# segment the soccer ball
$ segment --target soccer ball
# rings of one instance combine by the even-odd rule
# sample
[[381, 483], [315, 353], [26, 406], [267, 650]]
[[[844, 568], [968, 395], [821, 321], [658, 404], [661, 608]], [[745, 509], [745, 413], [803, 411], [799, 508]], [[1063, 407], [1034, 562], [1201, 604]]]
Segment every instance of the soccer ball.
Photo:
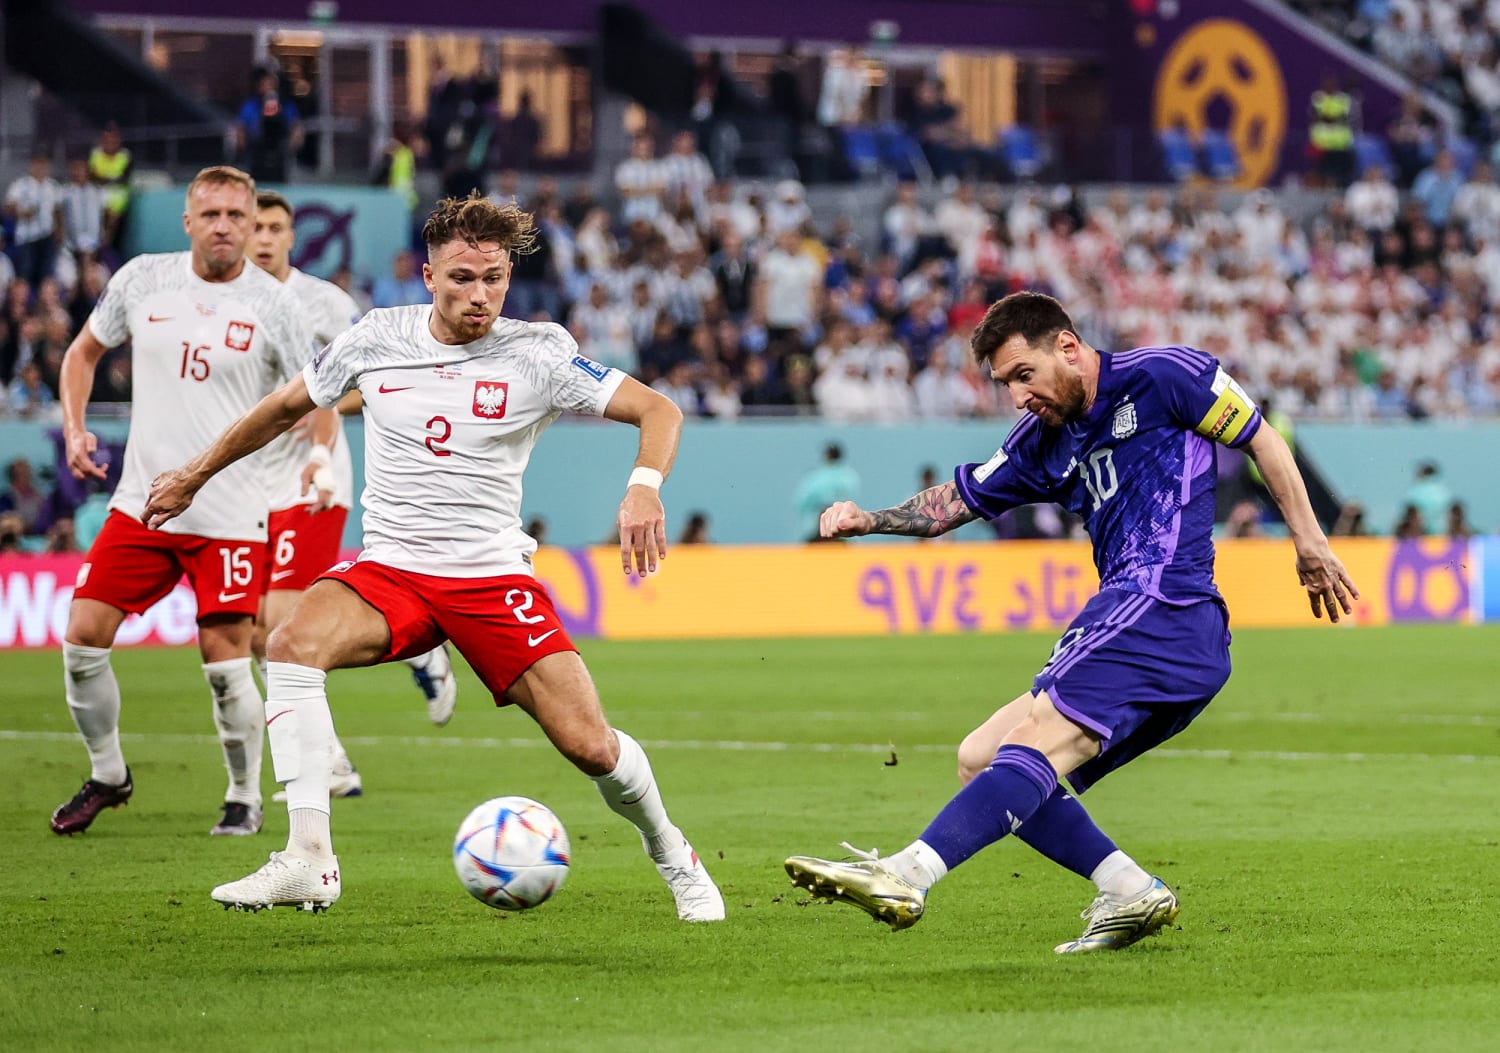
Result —
[[460, 826], [454, 842], [454, 863], [459, 879], [470, 894], [487, 905], [504, 911], [520, 911], [535, 907], [549, 899], [562, 884], [569, 871], [570, 845], [568, 836], [556, 815], [544, 805], [523, 796], [509, 796], [491, 799], [472, 810]]

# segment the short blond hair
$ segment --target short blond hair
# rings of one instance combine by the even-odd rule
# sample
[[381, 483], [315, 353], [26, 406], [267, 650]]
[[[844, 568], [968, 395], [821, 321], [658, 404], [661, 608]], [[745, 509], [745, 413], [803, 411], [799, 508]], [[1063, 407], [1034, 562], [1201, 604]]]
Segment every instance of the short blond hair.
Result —
[[537, 233], [533, 216], [514, 203], [499, 205], [476, 193], [464, 198], [446, 198], [439, 201], [424, 224], [422, 235], [430, 253], [451, 241], [460, 240], [472, 246], [488, 242], [496, 243], [513, 254], [525, 254], [533, 249]]
[[190, 183], [186, 192], [186, 201], [190, 202], [193, 192], [201, 186], [239, 185], [246, 190], [253, 201], [256, 196], [256, 187], [254, 179], [247, 173], [235, 167], [226, 165], [215, 165], [200, 170]]

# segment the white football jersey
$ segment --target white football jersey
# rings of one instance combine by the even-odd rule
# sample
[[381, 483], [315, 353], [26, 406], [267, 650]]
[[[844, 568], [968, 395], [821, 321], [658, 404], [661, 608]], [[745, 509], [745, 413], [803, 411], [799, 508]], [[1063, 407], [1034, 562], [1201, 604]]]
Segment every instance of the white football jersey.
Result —
[[431, 305], [372, 310], [354, 327], [317, 355], [303, 372], [313, 399], [321, 406], [332, 406], [348, 391], [357, 387], [363, 395], [365, 428], [364, 549], [361, 556], [399, 569], [442, 577], [483, 577], [530, 572], [536, 543], [521, 529], [522, 476], [538, 436], [563, 410], [601, 416], [626, 375], [579, 355], [575, 340], [559, 325], [498, 319], [487, 335], [467, 345], [442, 345], [428, 330]]
[[[326, 346], [358, 321], [360, 312], [354, 299], [336, 285], [292, 268], [284, 284], [302, 307], [304, 321], [310, 326], [317, 349]], [[301, 475], [307, 464], [312, 445], [310, 435], [287, 433], [272, 441], [264, 450], [271, 481], [270, 508], [277, 511], [317, 500], [315, 490], [302, 494]], [[346, 508], [353, 507], [353, 476], [350, 452], [342, 427], [333, 448], [330, 467], [335, 479], [334, 505]]]
[[[314, 349], [311, 334], [287, 289], [248, 261], [236, 279], [212, 284], [193, 273], [190, 252], [139, 255], [125, 263], [109, 282], [87, 323], [95, 339], [108, 347], [132, 341], [133, 410], [122, 477], [108, 507], [137, 518], [142, 514], [152, 481], [158, 474], [178, 467], [210, 445], [228, 427], [303, 366]], [[161, 528], [169, 532], [220, 539], [265, 540], [268, 484], [263, 457], [254, 454], [224, 469], [203, 487], [188, 510]]]

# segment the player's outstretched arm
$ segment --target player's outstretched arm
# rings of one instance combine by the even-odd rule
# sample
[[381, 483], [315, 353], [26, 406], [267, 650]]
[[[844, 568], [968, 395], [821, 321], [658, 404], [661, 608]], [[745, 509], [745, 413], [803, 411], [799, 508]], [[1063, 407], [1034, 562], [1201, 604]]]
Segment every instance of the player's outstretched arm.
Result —
[[220, 470], [264, 446], [277, 436], [287, 431], [306, 414], [317, 407], [307, 390], [303, 376], [299, 373], [289, 382], [266, 397], [230, 427], [204, 451], [178, 469], [163, 473], [154, 480], [142, 517], [146, 526], [154, 529], [180, 514], [188, 508], [197, 492]]
[[632, 424], [640, 429], [639, 450], [633, 471], [618, 513], [618, 522], [623, 568], [628, 576], [632, 571], [632, 559], [636, 574], [642, 577], [657, 570], [659, 561], [666, 557], [665, 513], [658, 490], [675, 461], [681, 433], [683, 416], [680, 409], [666, 397], [628, 376], [611, 398], [603, 414], [607, 419]]
[[89, 325], [85, 323], [66, 351], [60, 370], [60, 400], [62, 404], [67, 465], [76, 479], [94, 478], [106, 479], [106, 469], [94, 461], [93, 456], [97, 449], [97, 437], [86, 429], [85, 418], [87, 402], [91, 393], [98, 363], [109, 349], [95, 337]]
[[936, 537], [974, 520], [978, 516], [962, 499], [955, 483], [950, 481], [917, 494], [901, 505], [872, 512], [861, 509], [853, 502], [838, 502], [823, 512], [820, 518], [820, 536], [827, 538], [845, 538], [877, 533], [922, 537]]
[[1312, 612], [1318, 618], [1325, 610], [1331, 622], [1338, 622], [1341, 609], [1344, 614], [1353, 613], [1352, 600], [1359, 598], [1358, 590], [1337, 558], [1317, 521], [1292, 452], [1274, 428], [1263, 422], [1247, 446], [1288, 526], [1296, 550], [1298, 579], [1307, 591]]
[[306, 418], [309, 437], [312, 444], [309, 459], [300, 476], [301, 494], [305, 496], [312, 489], [316, 488], [316, 500], [310, 507], [311, 512], [316, 513], [331, 508], [335, 497], [336, 481], [331, 468], [333, 448], [339, 440], [341, 433], [338, 410], [334, 408], [324, 409], [314, 409]]

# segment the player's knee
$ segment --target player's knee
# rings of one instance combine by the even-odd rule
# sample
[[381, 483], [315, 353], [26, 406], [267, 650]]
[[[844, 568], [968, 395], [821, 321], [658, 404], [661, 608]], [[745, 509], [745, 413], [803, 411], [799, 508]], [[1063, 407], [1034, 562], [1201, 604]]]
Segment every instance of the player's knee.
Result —
[[958, 778], [962, 784], [966, 784], [993, 761], [995, 753], [993, 745], [976, 731], [964, 739], [957, 752]]
[[617, 744], [606, 727], [602, 733], [594, 732], [570, 736], [564, 741], [559, 741], [559, 749], [580, 771], [594, 779], [614, 770], [619, 761], [619, 752]]
[[316, 641], [306, 634], [299, 633], [289, 625], [283, 625], [271, 632], [265, 643], [265, 657], [268, 662], [286, 663], [320, 668], [319, 651]]

